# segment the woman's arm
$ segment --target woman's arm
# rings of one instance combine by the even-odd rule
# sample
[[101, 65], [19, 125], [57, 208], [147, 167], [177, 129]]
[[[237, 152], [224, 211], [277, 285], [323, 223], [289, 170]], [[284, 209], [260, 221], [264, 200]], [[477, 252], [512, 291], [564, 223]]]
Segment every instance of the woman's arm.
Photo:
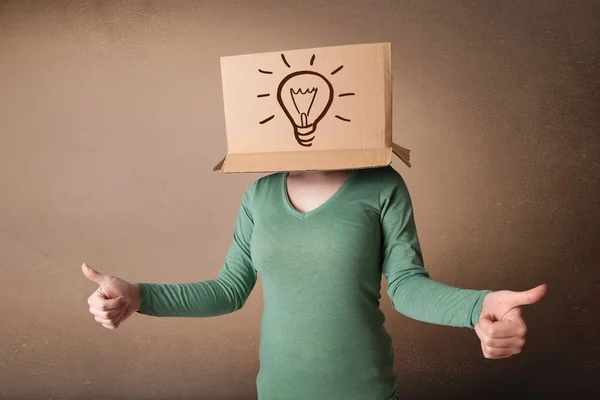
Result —
[[423, 265], [423, 259], [416, 228], [411, 199], [403, 178], [394, 170], [390, 168], [385, 174], [380, 191], [380, 214], [383, 238], [383, 273], [388, 283], [387, 290], [395, 309], [406, 316], [420, 321], [442, 325], [473, 328], [479, 319], [483, 299], [489, 291], [462, 289], [454, 287], [432, 280]]
[[251, 213], [254, 184], [245, 193], [237, 216], [235, 229], [233, 235], [233, 241], [225, 259], [224, 265], [216, 279], [199, 281], [200, 282], [177, 284], [163, 284], [137, 283], [140, 289], [141, 303], [139, 313], [152, 316], [165, 317], [209, 317], [227, 314], [241, 309], [255, 285], [257, 278], [257, 274], [252, 264], [250, 249], [250, 244], [253, 227], [253, 221]]

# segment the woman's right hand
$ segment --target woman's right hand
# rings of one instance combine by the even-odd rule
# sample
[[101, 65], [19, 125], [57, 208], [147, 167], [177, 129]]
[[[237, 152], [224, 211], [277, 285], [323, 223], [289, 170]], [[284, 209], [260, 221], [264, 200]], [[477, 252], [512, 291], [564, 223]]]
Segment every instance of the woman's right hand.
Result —
[[82, 272], [88, 279], [98, 284], [98, 289], [88, 298], [89, 310], [91, 314], [95, 316], [95, 320], [108, 329], [116, 329], [124, 321], [134, 313], [140, 309], [141, 300], [140, 297], [139, 286], [113, 276], [106, 275], [95, 270], [84, 263], [82, 266]]

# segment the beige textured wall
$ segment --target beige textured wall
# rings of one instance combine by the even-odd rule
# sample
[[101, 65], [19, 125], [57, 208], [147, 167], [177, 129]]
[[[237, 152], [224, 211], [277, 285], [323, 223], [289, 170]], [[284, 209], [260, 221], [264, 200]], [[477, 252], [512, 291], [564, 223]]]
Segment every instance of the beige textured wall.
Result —
[[230, 242], [235, 215], [243, 191], [256, 175], [221, 176], [210, 171], [226, 150], [218, 57], [233, 54], [352, 43], [392, 41], [394, 50], [394, 140], [413, 150], [413, 169], [407, 170], [396, 160], [411, 189], [427, 266], [435, 279], [464, 287], [525, 289], [546, 281], [551, 292], [542, 303], [525, 311], [531, 329], [525, 353], [511, 360], [484, 361], [474, 332], [417, 323], [393, 312], [386, 296], [384, 306], [396, 348], [403, 398], [457, 398], [476, 390], [475, 399], [523, 391], [550, 399], [568, 390], [574, 399], [586, 389], [598, 389], [600, 352], [598, 306], [600, 245], [599, 72], [600, 3], [593, 1], [293, 1], [0, 1], [0, 398], [57, 399], [253, 399], [262, 301], [259, 284], [242, 312], [206, 320], [163, 319], [135, 316], [115, 332], [101, 328], [87, 312], [86, 298], [96, 288], [79, 273], [81, 261], [131, 281], [182, 282], [215, 277]]

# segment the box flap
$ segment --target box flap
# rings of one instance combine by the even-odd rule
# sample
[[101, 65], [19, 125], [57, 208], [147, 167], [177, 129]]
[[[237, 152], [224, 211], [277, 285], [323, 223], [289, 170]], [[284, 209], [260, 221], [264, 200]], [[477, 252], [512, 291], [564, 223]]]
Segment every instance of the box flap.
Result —
[[213, 171], [222, 171], [222, 168], [226, 158], [225, 156], [213, 169]]
[[259, 173], [267, 173], [283, 171], [314, 171], [343, 170], [383, 166], [391, 164], [391, 149], [377, 149], [363, 150], [329, 150], [305, 152], [245, 153], [230, 154], [213, 169], [226, 173], [252, 172]]
[[289, 171], [342, 170], [385, 166], [391, 164], [391, 152], [399, 158], [410, 168], [410, 150], [393, 143], [392, 150], [388, 149], [358, 150], [337, 150], [313, 152], [263, 153], [245, 153], [231, 154], [221, 160], [212, 170], [225, 173], [244, 172], [266, 173], [281, 171], [284, 165]]
[[392, 142], [392, 149], [393, 153], [405, 163], [409, 168], [411, 167], [410, 158], [410, 150], [400, 146], [397, 144]]

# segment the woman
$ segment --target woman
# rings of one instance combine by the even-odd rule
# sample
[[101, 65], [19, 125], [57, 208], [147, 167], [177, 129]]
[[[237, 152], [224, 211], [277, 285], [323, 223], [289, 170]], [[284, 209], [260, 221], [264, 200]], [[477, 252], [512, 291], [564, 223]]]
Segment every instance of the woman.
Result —
[[176, 317], [209, 317], [233, 312], [243, 307], [260, 273], [264, 292], [264, 310], [262, 322], [260, 350], [260, 370], [257, 380], [258, 399], [263, 400], [349, 399], [364, 400], [392, 400], [397, 394], [393, 346], [384, 326], [384, 316], [379, 307], [381, 277], [385, 276], [389, 295], [396, 310], [411, 318], [430, 323], [475, 329], [482, 342], [483, 353], [488, 358], [505, 358], [522, 351], [526, 329], [520, 313], [520, 306], [538, 301], [545, 295], [545, 285], [524, 292], [467, 290], [451, 287], [431, 279], [424, 267], [409, 193], [403, 179], [391, 166], [381, 168], [328, 172], [276, 173], [259, 179], [246, 190], [238, 215], [232, 245], [217, 279], [184, 284], [133, 284], [96, 272], [84, 263], [83, 273], [101, 286], [89, 299], [90, 311], [104, 327], [114, 329], [135, 312], [151, 316]]

